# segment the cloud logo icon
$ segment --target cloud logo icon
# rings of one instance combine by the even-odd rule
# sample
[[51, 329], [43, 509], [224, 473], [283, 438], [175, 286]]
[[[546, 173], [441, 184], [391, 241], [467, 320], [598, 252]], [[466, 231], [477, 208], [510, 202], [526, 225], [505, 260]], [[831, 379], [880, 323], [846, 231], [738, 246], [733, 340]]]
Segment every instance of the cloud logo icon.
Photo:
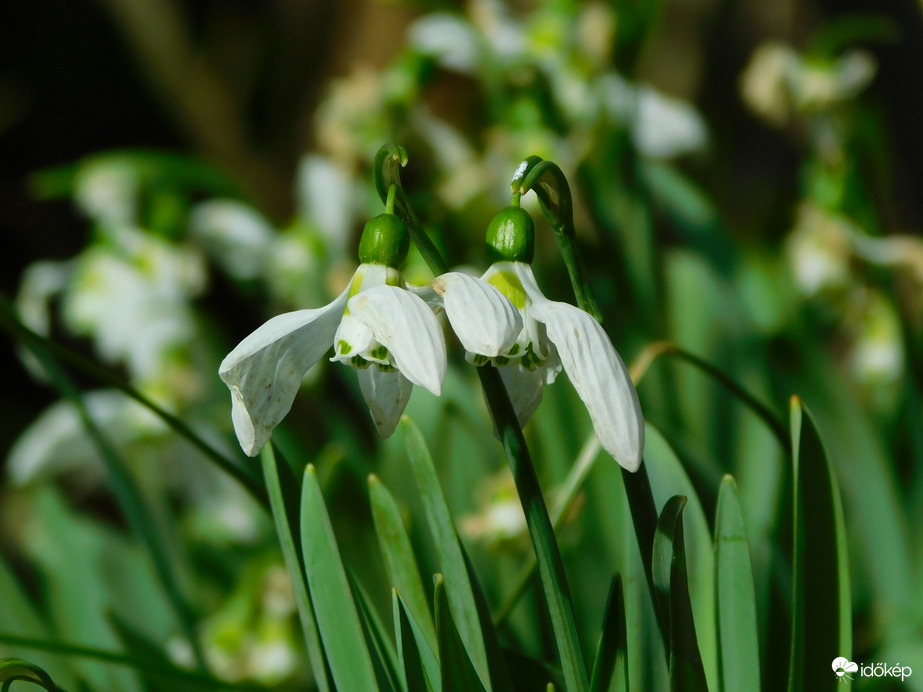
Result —
[[838, 678], [842, 678], [848, 673], [857, 673], [859, 668], [857, 663], [849, 661], [844, 657], [836, 657], [832, 663], [832, 668]]

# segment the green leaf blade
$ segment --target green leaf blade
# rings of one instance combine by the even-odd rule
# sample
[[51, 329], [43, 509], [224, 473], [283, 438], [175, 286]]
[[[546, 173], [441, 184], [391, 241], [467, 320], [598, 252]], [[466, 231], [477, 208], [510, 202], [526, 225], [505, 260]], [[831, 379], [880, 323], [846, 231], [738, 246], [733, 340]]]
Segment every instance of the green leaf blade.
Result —
[[442, 680], [442, 692], [484, 692], [484, 688], [461, 641], [453, 620], [450, 606], [447, 599], [445, 582], [442, 575], [436, 575], [434, 596], [436, 617], [436, 624], [439, 640], [439, 656]]
[[621, 692], [627, 692], [629, 688], [628, 675], [627, 634], [625, 605], [621, 577], [617, 572], [612, 579], [604, 616], [603, 625], [596, 656], [593, 666], [590, 684], [590, 692], [606, 692], [612, 688]]
[[841, 656], [851, 660], [852, 648], [852, 627], [846, 534], [842, 505], [833, 468], [813, 417], [798, 397], [793, 397], [791, 403], [792, 456], [794, 468], [794, 568], [792, 638], [789, 678], [789, 692], [836, 689], [837, 677], [832, 675], [827, 663]]
[[369, 476], [369, 489], [373, 520], [380, 547], [391, 584], [401, 594], [401, 599], [413, 615], [434, 650], [437, 646], [437, 640], [431, 612], [412, 547], [397, 504], [393, 496], [374, 474]]
[[478, 609], [461, 546], [428, 449], [419, 429], [406, 415], [402, 421], [408, 453], [414, 475], [424, 506], [428, 522], [445, 576], [444, 586], [448, 603], [452, 610], [454, 624], [481, 682], [488, 691], [492, 689], [490, 672], [484, 637], [478, 617]]
[[377, 690], [377, 683], [373, 665], [343, 564], [341, 560], [330, 520], [313, 465], [309, 465], [305, 471], [302, 488], [301, 515], [301, 538], [305, 570], [318, 627], [336, 687], [342, 690]]
[[267, 443], [260, 454], [266, 486], [284, 561], [292, 583], [295, 600], [314, 677], [320, 691], [329, 692], [331, 688], [328, 668], [322, 647], [302, 561], [300, 542], [291, 527], [299, 528], [299, 518], [297, 500], [287, 497], [298, 488], [298, 480], [284, 462], [280, 464], [276, 457], [272, 443]]
[[761, 688], [757, 612], [749, 546], [735, 480], [728, 474], [723, 479], [720, 487], [716, 513], [715, 544], [715, 591], [719, 649], [719, 668], [721, 689], [730, 692], [734, 690], [751, 690], [758, 692]]

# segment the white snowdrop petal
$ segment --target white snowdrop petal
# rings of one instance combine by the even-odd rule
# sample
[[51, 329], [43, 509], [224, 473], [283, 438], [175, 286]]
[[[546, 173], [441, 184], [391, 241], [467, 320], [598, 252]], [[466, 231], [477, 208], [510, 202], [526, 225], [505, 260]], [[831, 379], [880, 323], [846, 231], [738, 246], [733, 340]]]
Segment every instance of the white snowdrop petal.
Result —
[[589, 314], [569, 304], [549, 301], [533, 307], [532, 315], [545, 325], [547, 336], [555, 346], [565, 371], [587, 408], [597, 435], [603, 448], [629, 471], [636, 471], [641, 464], [644, 442], [644, 422], [637, 394], [623, 362], [600, 324]]
[[517, 309], [493, 286], [486, 282], [458, 272], [453, 272], [438, 277], [433, 283], [434, 289], [443, 295], [444, 308], [453, 330], [466, 350], [472, 353], [493, 357], [505, 354], [514, 344], [522, 328], [522, 319]]
[[358, 370], [358, 375], [360, 387], [379, 435], [383, 438], [389, 437], [394, 431], [409, 400], [412, 390], [412, 383], [398, 371], [383, 371], [374, 365], [367, 368]]
[[333, 302], [323, 308], [291, 312], [272, 318], [243, 340], [221, 363], [218, 374], [232, 392], [232, 418], [238, 439], [244, 452], [250, 456], [255, 456], [270, 437], [273, 430], [291, 408], [305, 372], [322, 358], [331, 345], [343, 312], [347, 296], [345, 291]]
[[435, 395], [440, 394], [446, 371], [445, 343], [441, 327], [433, 312], [422, 299], [404, 289], [393, 286], [383, 285], [359, 292], [348, 301], [349, 314], [367, 325], [378, 342], [387, 348], [393, 357], [395, 366], [413, 383], [422, 386]]
[[344, 315], [337, 330], [333, 341], [334, 349], [334, 355], [330, 361], [348, 362], [353, 356], [364, 354], [369, 348], [374, 338], [371, 330], [363, 323], [349, 315]]
[[545, 381], [545, 372], [543, 368], [529, 370], [517, 363], [511, 363], [498, 369], [516, 414], [520, 427], [524, 426], [541, 403]]

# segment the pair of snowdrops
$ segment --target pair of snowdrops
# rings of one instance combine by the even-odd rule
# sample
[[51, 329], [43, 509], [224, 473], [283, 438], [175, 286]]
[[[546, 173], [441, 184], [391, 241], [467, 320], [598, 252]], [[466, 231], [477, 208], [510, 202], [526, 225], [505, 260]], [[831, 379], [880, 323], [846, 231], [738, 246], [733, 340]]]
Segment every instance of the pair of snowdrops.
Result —
[[386, 212], [367, 223], [359, 247], [360, 264], [344, 291], [326, 307], [291, 312], [274, 317], [243, 340], [223, 361], [218, 372], [231, 391], [233, 424], [242, 449], [250, 456], [256, 455], [291, 408], [306, 371], [321, 360], [333, 346], [333, 360], [355, 367], [361, 390], [380, 436], [392, 434], [407, 404], [414, 383], [439, 396], [445, 378], [446, 352], [444, 333], [436, 314], [442, 310], [472, 364], [484, 366], [490, 363], [498, 367], [521, 425], [525, 424], [540, 403], [544, 386], [553, 382], [563, 367], [586, 407], [602, 447], [630, 472], [641, 464], [644, 439], [644, 423], [637, 394], [623, 362], [600, 324], [591, 315], [572, 305], [547, 299], [538, 287], [531, 266], [535, 237], [530, 216], [517, 205], [505, 209], [489, 225], [486, 248], [494, 262], [480, 279], [460, 272], [445, 273], [426, 286], [407, 285], [399, 271], [409, 248], [407, 229], [398, 217]]

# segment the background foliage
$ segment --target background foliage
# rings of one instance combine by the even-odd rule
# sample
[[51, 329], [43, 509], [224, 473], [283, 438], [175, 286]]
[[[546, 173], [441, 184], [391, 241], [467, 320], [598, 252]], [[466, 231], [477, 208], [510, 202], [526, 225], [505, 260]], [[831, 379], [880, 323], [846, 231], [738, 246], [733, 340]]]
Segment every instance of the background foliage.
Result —
[[[265, 487], [260, 463], [242, 458], [231, 431], [227, 393], [216, 377], [217, 364], [237, 341], [278, 311], [327, 304], [351, 274], [361, 225], [381, 209], [373, 184], [372, 158], [384, 142], [399, 142], [411, 155], [402, 180], [418, 217], [451, 264], [484, 269], [483, 231], [507, 200], [509, 180], [521, 159], [533, 154], [557, 162], [572, 183], [579, 236], [606, 328], [635, 375], [648, 426], [647, 463], [658, 511], [677, 493], [689, 498], [666, 549], [683, 542], [697, 643], [710, 689], [777, 688], [836, 684], [820, 646], [793, 656], [792, 638], [835, 643], [850, 660], [909, 665], [919, 672], [902, 686], [923, 689], [921, 398], [921, 173], [921, 8], [917, 2], [591, 2], [178, 2], [161, 0], [39, 1], [4, 8], [0, 94], [0, 200], [4, 309], [0, 508], [0, 633], [71, 646], [69, 652], [0, 639], [0, 653], [36, 663], [65, 689], [132, 690], [245, 681], [303, 689], [321, 660], [305, 646], [303, 597], [291, 587], [272, 516], [212, 461], [225, 458], [253, 488]], [[297, 476], [312, 463], [301, 512], [327, 513], [368, 634], [376, 617], [387, 624], [381, 647], [392, 647], [391, 614], [429, 642], [462, 681], [477, 623], [460, 622], [459, 557], [434, 528], [430, 497], [409, 469], [415, 427], [379, 441], [349, 372], [326, 363], [312, 373], [274, 442]], [[584, 652], [595, 652], [614, 571], [621, 573], [630, 689], [667, 689], [669, 670], [620, 475], [613, 461], [593, 447], [583, 406], [561, 378], [525, 431], [552, 514], [570, 497], [558, 529]], [[521, 512], [473, 372], [455, 347], [443, 398], [416, 392], [407, 411], [431, 453], [445, 502], [480, 584], [517, 681], [538, 688], [561, 675], [540, 589], [531, 588], [506, 619], [500, 615], [531, 553]], [[199, 447], [95, 374], [52, 352], [50, 361], [12, 326], [7, 300], [25, 325], [84, 357], [180, 418], [203, 441]], [[387, 511], [404, 525], [423, 586], [393, 603], [394, 567], [379, 544]], [[569, 281], [532, 195], [524, 197], [538, 224], [536, 271], [549, 297], [572, 301]], [[721, 613], [735, 613], [735, 600], [751, 607], [754, 639], [722, 637]], [[668, 341], [719, 369], [717, 378], [656, 344]], [[717, 562], [722, 536], [743, 536], [750, 548]], [[765, 405], [775, 429], [727, 386], [733, 382]], [[421, 284], [432, 278], [420, 256], [412, 255], [404, 274]], [[117, 666], [72, 647], [129, 654]], [[568, 492], [568, 473], [590, 463], [580, 491]], [[900, 689], [899, 683], [861, 680], [856, 688]], [[198, 656], [210, 673], [188, 671]], [[791, 443], [803, 454], [794, 472]], [[445, 590], [428, 577], [445, 573]]]

